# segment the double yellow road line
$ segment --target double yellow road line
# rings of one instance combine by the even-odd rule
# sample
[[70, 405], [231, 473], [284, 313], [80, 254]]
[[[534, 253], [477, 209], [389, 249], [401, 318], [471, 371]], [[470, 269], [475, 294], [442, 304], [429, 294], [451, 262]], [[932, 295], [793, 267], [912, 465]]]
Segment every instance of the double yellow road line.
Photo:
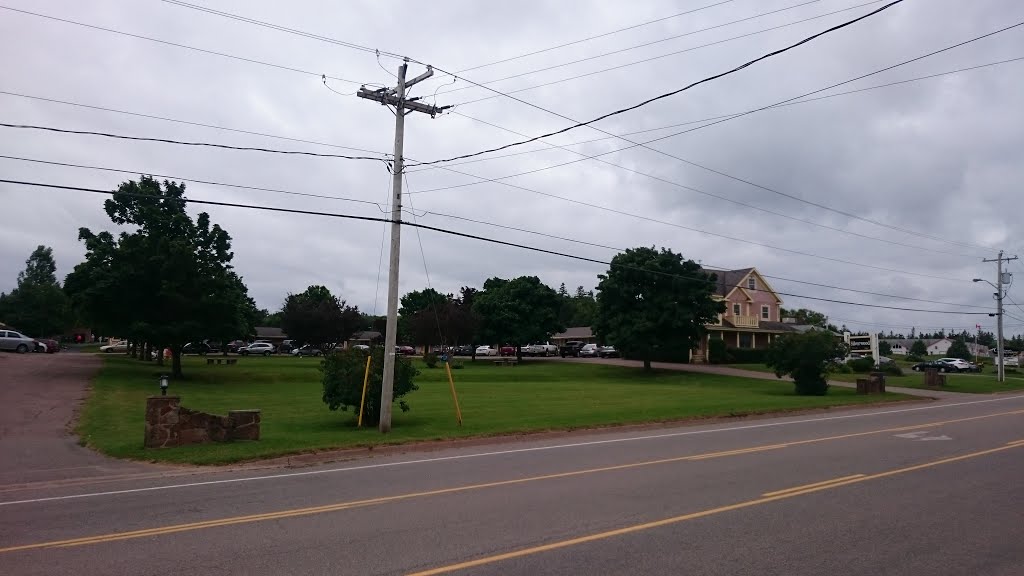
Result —
[[[0, 548], [0, 554], [28, 550], [89, 545], [219, 527], [335, 512], [355, 508], [425, 497], [451, 494], [549, 480], [687, 461], [696, 461], [776, 450], [794, 446], [871, 435], [911, 430], [1009, 415], [1024, 414], [1024, 410], [1012, 411], [906, 426], [795, 441], [783, 444], [777, 444], [652, 460], [513, 479], [467, 485], [331, 504], [321, 506], [292, 509], [274, 512], [225, 518], [62, 540], [33, 543]], [[856, 475], [837, 479], [826, 483], [818, 483], [764, 495], [769, 498], [782, 498], [804, 493], [808, 490], [824, 489], [873, 478], [869, 476]], [[1003, 449], [1024, 444], [1023, 439], [1017, 444], [1009, 445]]]

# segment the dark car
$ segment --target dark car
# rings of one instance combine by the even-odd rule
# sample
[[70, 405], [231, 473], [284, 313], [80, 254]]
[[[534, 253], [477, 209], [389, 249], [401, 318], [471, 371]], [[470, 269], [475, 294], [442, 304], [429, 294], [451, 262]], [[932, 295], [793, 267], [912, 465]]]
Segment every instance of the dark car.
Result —
[[619, 351], [612, 346], [605, 346], [598, 349], [598, 356], [601, 358], [620, 358], [621, 356]]
[[463, 345], [465, 346], [459, 346], [453, 349], [453, 355], [458, 356], [472, 356], [474, 351], [474, 346]]
[[297, 342], [294, 340], [286, 339], [279, 345], [278, 351], [283, 354], [289, 354], [299, 347]]
[[189, 342], [182, 349], [182, 354], [192, 354], [205, 355], [212, 351], [211, 346], [203, 342], [197, 342], [193, 343]]
[[579, 356], [580, 350], [584, 347], [586, 343], [579, 341], [568, 341], [559, 348], [559, 353], [562, 358]]
[[516, 348], [510, 345], [506, 345], [499, 348], [499, 356], [514, 356], [516, 353]]
[[240, 349], [244, 348], [249, 344], [242, 340], [233, 340], [227, 344], [227, 351], [230, 353], [238, 353]]
[[933, 361], [927, 361], [918, 363], [912, 366], [911, 370], [919, 372], [923, 372], [929, 369], [934, 369], [940, 372], [946, 373], [947, 372], [958, 372], [959, 370], [954, 366], [945, 362], [935, 360]]
[[405, 345], [401, 346], [395, 346], [395, 353], [399, 355], [411, 356], [416, 354], [415, 350], [412, 346]]
[[36, 343], [37, 345], [35, 351], [37, 352], [54, 353], [60, 350], [60, 344], [57, 340], [51, 339], [36, 339]]

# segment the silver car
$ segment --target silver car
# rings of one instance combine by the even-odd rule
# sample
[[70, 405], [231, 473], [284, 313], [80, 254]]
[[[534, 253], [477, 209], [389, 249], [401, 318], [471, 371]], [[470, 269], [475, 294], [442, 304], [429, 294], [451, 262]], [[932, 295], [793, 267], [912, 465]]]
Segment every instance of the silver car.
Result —
[[14, 351], [18, 353], [25, 353], [36, 349], [36, 343], [34, 339], [26, 336], [18, 332], [6, 330], [8, 331], [0, 331], [0, 350]]

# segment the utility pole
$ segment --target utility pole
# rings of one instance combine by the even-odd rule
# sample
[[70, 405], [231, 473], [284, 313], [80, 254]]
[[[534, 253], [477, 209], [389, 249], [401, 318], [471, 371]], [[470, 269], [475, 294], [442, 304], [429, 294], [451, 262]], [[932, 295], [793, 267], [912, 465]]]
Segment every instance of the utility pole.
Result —
[[406, 82], [408, 58], [398, 67], [397, 88], [385, 88], [370, 90], [363, 86], [357, 91], [357, 96], [391, 106], [396, 118], [394, 138], [393, 194], [391, 220], [391, 242], [390, 247], [387, 306], [379, 429], [381, 433], [388, 433], [391, 428], [396, 349], [401, 228], [402, 190], [404, 167], [404, 116], [414, 111], [429, 114], [432, 118], [446, 107], [437, 107], [417, 102], [419, 98], [405, 99], [407, 89], [433, 75], [432, 66], [427, 66], [426, 72]]
[[[1002, 265], [1004, 261], [1007, 262], [1018, 259], [1017, 256], [1009, 257], [1004, 257], [1002, 249], [996, 259], [984, 259], [983, 262], [997, 262], [997, 282], [993, 285], [996, 289], [995, 297], [997, 302], [997, 382], [1005, 382], [1004, 352], [1003, 333], [1003, 300], [1004, 294], [1003, 285], [1009, 283], [1008, 278], [1010, 274], [1006, 272], [1004, 276]], [[974, 279], [975, 283], [981, 279]]]

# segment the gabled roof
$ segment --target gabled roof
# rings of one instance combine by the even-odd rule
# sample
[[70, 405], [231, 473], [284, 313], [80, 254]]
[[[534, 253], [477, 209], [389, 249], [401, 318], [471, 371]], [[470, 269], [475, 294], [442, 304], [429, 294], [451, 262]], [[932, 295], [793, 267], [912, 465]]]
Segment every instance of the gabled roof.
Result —
[[257, 326], [255, 329], [255, 334], [257, 338], [287, 338], [287, 333], [286, 335], [280, 327], [265, 327]]
[[353, 334], [350, 338], [350, 340], [365, 341], [372, 341], [381, 338], [382, 334], [378, 331], [360, 331]]
[[569, 327], [564, 332], [551, 336], [555, 339], [565, 339], [569, 340], [588, 339], [594, 337], [593, 332], [591, 327]]
[[759, 290], [770, 291], [780, 304], [782, 301], [761, 274], [754, 267], [749, 268], [733, 270], [720, 270], [702, 269], [703, 272], [716, 275], [717, 279], [715, 295], [725, 298], [736, 289], [740, 289], [752, 300], [751, 294], [747, 290], [744, 281], [751, 273], [757, 275]]

